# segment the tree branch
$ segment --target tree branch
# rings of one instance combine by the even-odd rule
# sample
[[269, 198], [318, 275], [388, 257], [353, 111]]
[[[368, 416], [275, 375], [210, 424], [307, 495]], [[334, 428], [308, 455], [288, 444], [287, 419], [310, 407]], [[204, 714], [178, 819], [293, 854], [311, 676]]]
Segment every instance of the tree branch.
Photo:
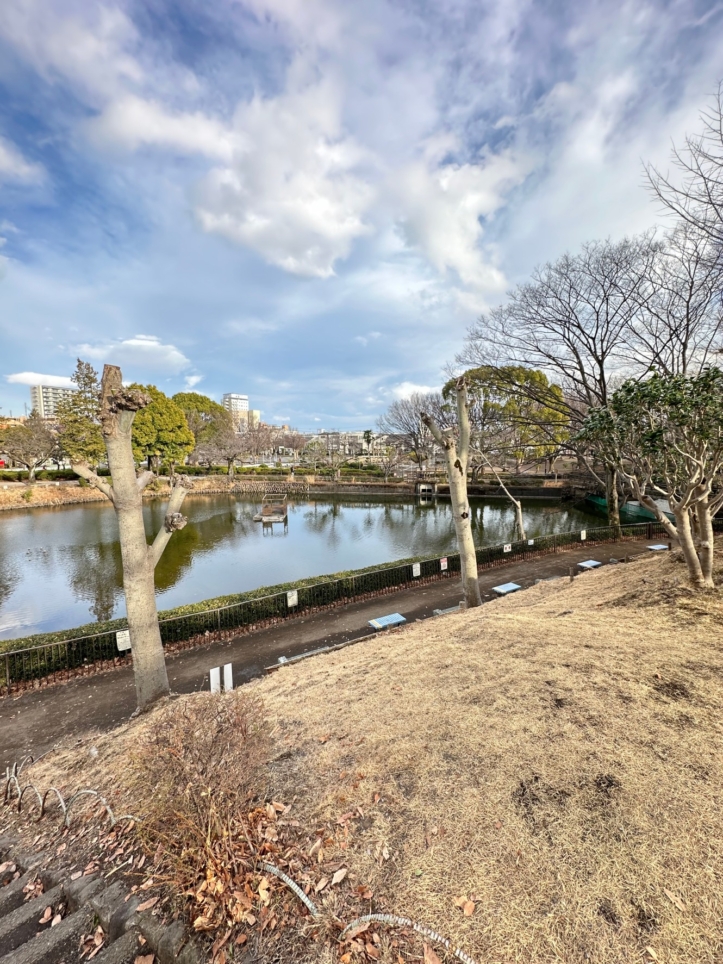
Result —
[[151, 471], [147, 470], [137, 477], [136, 483], [138, 490], [142, 492], [149, 483], [155, 478], [155, 474]]
[[183, 476], [172, 490], [168, 505], [163, 528], [159, 530], [153, 542], [148, 548], [152, 566], [156, 567], [173, 533], [183, 528], [187, 522], [187, 518], [180, 514], [180, 509], [188, 490], [192, 487], [192, 483], [185, 477]]
[[73, 471], [79, 476], [85, 479], [91, 486], [96, 488], [100, 491], [114, 504], [116, 503], [112, 486], [102, 481], [88, 466], [83, 463], [71, 463]]

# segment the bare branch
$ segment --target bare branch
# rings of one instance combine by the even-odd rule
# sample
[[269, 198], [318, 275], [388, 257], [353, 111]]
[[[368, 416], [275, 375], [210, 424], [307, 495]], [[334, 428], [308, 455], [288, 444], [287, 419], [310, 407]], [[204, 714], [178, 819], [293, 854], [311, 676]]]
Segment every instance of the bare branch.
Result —
[[72, 468], [75, 473], [86, 480], [91, 486], [97, 489], [105, 495], [109, 500], [115, 504], [115, 499], [112, 486], [101, 480], [85, 463], [72, 463]]
[[156, 478], [155, 473], [151, 471], [147, 470], [137, 477], [136, 484], [139, 491], [142, 492], [145, 488], [152, 480]]
[[187, 478], [183, 477], [174, 487], [171, 492], [163, 527], [157, 534], [152, 544], [148, 549], [152, 565], [156, 567], [174, 531], [182, 529], [187, 524], [187, 519], [179, 512], [188, 490], [191, 486]]

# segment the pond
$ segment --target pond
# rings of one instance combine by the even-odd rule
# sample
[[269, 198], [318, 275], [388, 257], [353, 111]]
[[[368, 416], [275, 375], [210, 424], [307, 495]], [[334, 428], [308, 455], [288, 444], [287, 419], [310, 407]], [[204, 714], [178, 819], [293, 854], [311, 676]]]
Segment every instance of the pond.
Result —
[[[271, 532], [252, 520], [260, 503], [242, 495], [188, 495], [182, 509], [190, 522], [173, 536], [156, 570], [158, 605], [162, 609], [312, 576], [371, 566], [413, 556], [432, 556], [454, 551], [455, 540], [449, 500], [440, 499], [428, 504], [392, 497], [304, 499], [290, 503], [288, 527], [276, 525]], [[93, 504], [0, 512], [0, 639], [64, 629], [125, 614], [116, 515], [109, 504]], [[532, 501], [524, 505], [525, 524], [530, 537], [599, 525], [601, 519], [567, 503]], [[472, 500], [473, 525], [476, 545], [497, 544], [511, 540], [515, 516], [508, 501]], [[166, 505], [157, 500], [144, 505], [147, 534], [155, 533], [162, 524]]]

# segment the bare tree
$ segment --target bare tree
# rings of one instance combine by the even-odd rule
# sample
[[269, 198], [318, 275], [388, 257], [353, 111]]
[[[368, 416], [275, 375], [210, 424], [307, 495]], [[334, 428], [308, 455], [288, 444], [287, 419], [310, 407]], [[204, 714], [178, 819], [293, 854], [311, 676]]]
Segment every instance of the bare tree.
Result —
[[422, 474], [424, 465], [434, 452], [434, 437], [428, 426], [420, 420], [419, 414], [422, 410], [429, 412], [435, 411], [439, 408], [440, 398], [437, 393], [414, 393], [407, 398], [395, 400], [390, 406], [387, 412], [378, 419], [379, 432], [400, 436], [410, 454], [417, 463]]
[[723, 251], [723, 82], [719, 85], [710, 107], [701, 113], [702, 134], [686, 137], [684, 148], [673, 148], [673, 162], [681, 176], [677, 182], [651, 165], [647, 165], [646, 170], [652, 190], [668, 211], [691, 226], [710, 241], [709, 254], [718, 261]]
[[151, 546], [147, 544], [142, 511], [142, 491], [155, 476], [148, 470], [137, 477], [132, 445], [132, 428], [136, 413], [150, 403], [150, 397], [141, 391], [123, 388], [121, 369], [116, 366], [105, 365], [101, 385], [100, 423], [107, 451], [112, 484], [100, 479], [85, 462], [72, 462], [73, 470], [105, 495], [114, 506], [118, 522], [128, 625], [130, 632], [138, 710], [143, 710], [170, 692], [157, 614], [154, 580], [154, 570], [174, 531], [184, 528], [187, 519], [179, 512], [190, 483], [179, 477], [171, 492], [163, 527], [157, 534]]
[[634, 289], [640, 308], [632, 320], [627, 345], [641, 372], [652, 368], [664, 374], [693, 374], [700, 371], [720, 349], [723, 320], [721, 293], [723, 286], [723, 259], [712, 256], [710, 239], [695, 226], [683, 220], [668, 237], [664, 237], [657, 245], [648, 263], [648, 273], [641, 285], [635, 285]]
[[481, 606], [476, 555], [471, 525], [471, 515], [467, 492], [467, 475], [470, 446], [470, 422], [466, 380], [463, 376], [457, 380], [455, 387], [457, 430], [452, 427], [445, 428], [429, 413], [421, 411], [419, 417], [445, 454], [452, 507], [461, 565], [462, 586], [467, 607]]
[[[563, 393], [553, 393], [550, 387], [532, 383], [518, 386], [518, 390], [541, 406], [564, 415], [573, 428], [580, 425], [588, 408], [606, 404], [611, 391], [631, 366], [626, 347], [630, 329], [639, 310], [641, 294], [655, 250], [651, 234], [615, 243], [608, 241], [587, 243], [578, 255], [567, 255], [534, 271], [531, 281], [513, 289], [506, 304], [494, 309], [471, 327], [464, 350], [457, 362], [478, 366], [495, 363], [502, 367], [522, 366], [541, 370], [550, 376], [550, 385], [559, 383]], [[610, 524], [619, 525], [617, 468], [606, 464], [605, 483]], [[509, 390], [516, 390], [511, 380]]]
[[247, 450], [247, 446], [244, 435], [236, 433], [233, 426], [230, 422], [222, 425], [216, 432], [200, 440], [193, 452], [195, 459], [199, 462], [210, 466], [219, 462], [226, 462], [228, 475], [233, 477], [235, 461], [243, 456]]
[[25, 467], [28, 471], [28, 483], [34, 483], [36, 470], [43, 462], [57, 454], [59, 448], [57, 438], [39, 414], [34, 410], [24, 424], [10, 425], [0, 432], [0, 448], [17, 463]]

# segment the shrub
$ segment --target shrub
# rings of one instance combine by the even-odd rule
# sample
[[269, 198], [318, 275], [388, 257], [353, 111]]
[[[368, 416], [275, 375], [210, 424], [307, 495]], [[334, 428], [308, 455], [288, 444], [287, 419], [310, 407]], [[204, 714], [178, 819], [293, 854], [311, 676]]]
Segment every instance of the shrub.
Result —
[[29, 488], [23, 492], [21, 498], [26, 502], [31, 502], [33, 495], [33, 490]]
[[162, 853], [162, 870], [180, 894], [197, 887], [200, 879], [205, 879], [207, 868], [214, 866], [234, 838], [244, 839], [248, 833], [244, 821], [245, 802], [260, 796], [262, 768], [266, 762], [270, 745], [262, 704], [257, 698], [235, 691], [229, 694], [199, 694], [190, 699], [171, 703], [154, 722], [140, 741], [132, 762], [141, 795], [146, 797], [140, 808], [143, 821], [138, 828], [148, 854]]

